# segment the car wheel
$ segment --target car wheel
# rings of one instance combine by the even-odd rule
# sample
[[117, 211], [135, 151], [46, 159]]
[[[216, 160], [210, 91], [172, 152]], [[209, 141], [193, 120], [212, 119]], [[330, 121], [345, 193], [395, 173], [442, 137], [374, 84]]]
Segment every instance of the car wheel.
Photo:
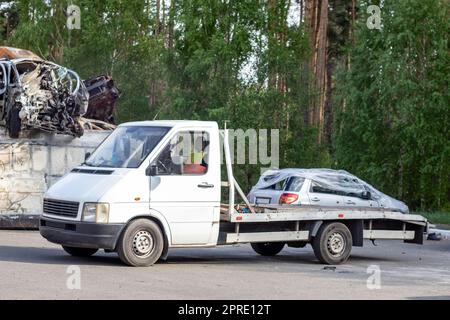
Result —
[[75, 247], [63, 246], [61, 247], [65, 250], [64, 251], [73, 256], [80, 257], [89, 257], [96, 253], [98, 250], [99, 249], [91, 248], [83, 248]]
[[269, 242], [265, 243], [252, 243], [251, 246], [255, 252], [263, 256], [274, 256], [281, 252], [285, 245], [285, 243], [281, 242]]
[[325, 264], [340, 264], [345, 262], [349, 258], [352, 247], [352, 236], [350, 230], [344, 224], [335, 222], [336, 223], [327, 223], [322, 225], [318, 233], [314, 238], [312, 244], [315, 255], [319, 260], [321, 262]]
[[154, 222], [147, 219], [139, 219], [130, 223], [119, 238], [117, 249], [118, 254], [122, 262], [131, 266], [140, 267], [153, 265], [160, 257], [163, 251], [164, 243], [164, 239], [163, 234], [158, 225]]

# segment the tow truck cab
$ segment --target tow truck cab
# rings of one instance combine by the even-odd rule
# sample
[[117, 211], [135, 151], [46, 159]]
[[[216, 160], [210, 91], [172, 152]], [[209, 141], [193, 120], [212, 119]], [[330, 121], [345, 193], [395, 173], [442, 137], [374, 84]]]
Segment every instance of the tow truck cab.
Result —
[[[43, 213], [40, 223], [40, 233], [50, 241], [72, 248], [99, 248], [114, 250], [125, 226], [140, 218], [145, 218], [154, 223], [160, 228], [164, 237], [164, 248], [182, 246], [212, 246], [217, 244], [220, 215], [220, 143], [218, 125], [214, 122], [180, 121], [153, 121], [122, 124], [88, 157], [84, 164], [75, 168], [50, 188], [45, 195]], [[149, 239], [147, 234], [141, 240]]]

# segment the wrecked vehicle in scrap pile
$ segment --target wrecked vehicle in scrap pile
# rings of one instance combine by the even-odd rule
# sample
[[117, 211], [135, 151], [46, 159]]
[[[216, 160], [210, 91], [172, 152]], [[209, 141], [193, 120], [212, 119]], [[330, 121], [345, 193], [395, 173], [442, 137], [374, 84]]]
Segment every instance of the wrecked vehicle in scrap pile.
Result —
[[33, 128], [45, 131], [71, 135], [79, 137], [83, 134], [83, 128], [77, 119], [87, 111], [89, 95], [86, 88], [76, 72], [51, 62], [36, 58], [20, 58], [14, 59], [2, 58], [0, 62], [0, 120], [4, 121], [10, 137], [17, 138], [21, 130]]
[[113, 114], [115, 103], [120, 96], [120, 90], [115, 86], [112, 78], [106, 75], [102, 75], [83, 81], [89, 93], [89, 105], [87, 113], [83, 116], [90, 119], [99, 120], [111, 124], [115, 124], [115, 120]]
[[[82, 81], [76, 72], [49, 61], [45, 61], [32, 52], [27, 50], [5, 47], [0, 47], [0, 124], [5, 125], [10, 137], [17, 138], [22, 130], [34, 129], [77, 137], [83, 136], [84, 128], [90, 129], [96, 128], [109, 130], [113, 129], [114, 120], [113, 115], [114, 105], [120, 94], [111, 77], [107, 76], [99, 76], [88, 80]], [[93, 124], [90, 119], [82, 118], [83, 114], [96, 120]]]

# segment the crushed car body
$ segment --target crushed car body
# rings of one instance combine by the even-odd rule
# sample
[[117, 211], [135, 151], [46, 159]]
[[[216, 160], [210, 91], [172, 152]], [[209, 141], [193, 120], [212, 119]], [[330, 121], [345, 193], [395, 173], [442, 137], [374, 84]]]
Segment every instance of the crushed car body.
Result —
[[336, 207], [361, 207], [384, 208], [405, 213], [409, 213], [409, 209], [406, 204], [383, 193], [364, 181], [344, 170], [322, 169], [297, 169], [282, 169], [268, 170], [262, 175], [257, 183], [251, 190], [248, 196], [250, 202], [256, 204], [275, 204], [331, 206]]
[[85, 126], [88, 130], [92, 127], [98, 128], [111, 126], [89, 126], [89, 119], [82, 119], [84, 115], [93, 115], [95, 119], [111, 124], [114, 124], [113, 111], [115, 102], [119, 96], [119, 90], [115, 87], [112, 79], [107, 76], [95, 77], [86, 81], [90, 86], [89, 90], [75, 71], [42, 59], [30, 51], [26, 50], [6, 47], [0, 47], [0, 123], [4, 124], [11, 138], [18, 138], [21, 130], [37, 129], [48, 132], [70, 135], [77, 137], [83, 136]]
[[83, 81], [89, 93], [89, 106], [87, 112], [84, 116], [90, 119], [99, 120], [111, 124], [115, 124], [114, 113], [114, 107], [117, 100], [120, 96], [120, 90], [115, 85], [112, 77], [106, 75], [102, 75]]
[[48, 61], [27, 58], [13, 59], [4, 58], [0, 60], [0, 75], [1, 79], [0, 98], [1, 118], [5, 123], [10, 137], [17, 138], [22, 129], [39, 129], [45, 131], [71, 135], [78, 137], [83, 134], [83, 128], [77, 119], [87, 112], [89, 94], [76, 72]]

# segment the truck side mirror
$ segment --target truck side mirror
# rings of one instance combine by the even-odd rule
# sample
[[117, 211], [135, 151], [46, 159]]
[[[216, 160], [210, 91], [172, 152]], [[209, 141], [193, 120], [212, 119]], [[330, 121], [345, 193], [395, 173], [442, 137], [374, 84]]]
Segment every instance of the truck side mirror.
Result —
[[368, 191], [363, 191], [360, 196], [361, 199], [367, 200], [371, 200], [372, 196], [371, 198], [371, 193]]
[[146, 176], [157, 176], [158, 174], [158, 170], [157, 165], [151, 164], [146, 168], [145, 172]]
[[90, 157], [91, 153], [90, 152], [86, 152], [85, 155], [84, 159], [85, 161]]

